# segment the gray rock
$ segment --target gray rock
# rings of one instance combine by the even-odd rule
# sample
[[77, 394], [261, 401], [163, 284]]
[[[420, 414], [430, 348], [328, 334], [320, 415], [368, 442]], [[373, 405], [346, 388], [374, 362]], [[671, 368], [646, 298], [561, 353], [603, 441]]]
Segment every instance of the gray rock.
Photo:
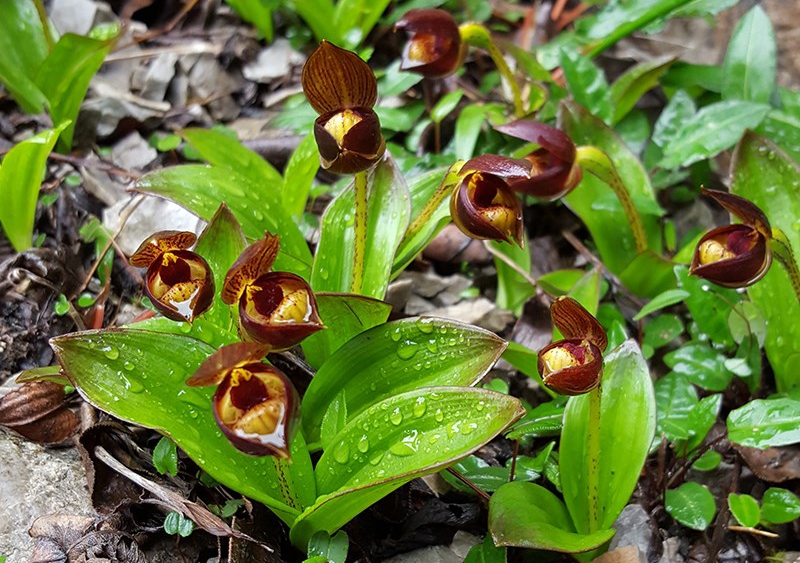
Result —
[[130, 171], [135, 170], [141, 171], [157, 157], [157, 152], [138, 132], [134, 131], [119, 141], [112, 147], [111, 154], [111, 160], [115, 165], [124, 170]]
[[[81, 175], [84, 187], [88, 192], [96, 197], [107, 206], [111, 206], [121, 200], [128, 200], [130, 195], [126, 193], [126, 185], [120, 182], [101, 169], [89, 166], [81, 167]], [[99, 161], [98, 157], [92, 153], [86, 159], [90, 161]]]
[[462, 563], [471, 547], [481, 542], [481, 539], [473, 535], [460, 531], [456, 533], [450, 546], [433, 546], [422, 548], [398, 555], [388, 559], [383, 563]]
[[73, 33], [83, 35], [87, 34], [93, 26], [98, 7], [96, 3], [92, 0], [57, 0], [52, 3], [49, 15], [51, 20], [57, 29], [62, 35], [66, 33]]
[[623, 509], [613, 526], [616, 531], [615, 535], [611, 541], [609, 548], [611, 550], [627, 546], [633, 546], [638, 548], [640, 554], [644, 554], [645, 558], [649, 551], [653, 538], [653, 534], [649, 524], [649, 516], [642, 506], [638, 504], [630, 504]]
[[10, 562], [26, 561], [32, 552], [33, 542], [27, 531], [37, 517], [54, 513], [62, 513], [89, 516], [94, 514], [86, 483], [86, 475], [76, 450], [46, 448], [0, 430], [0, 491], [0, 554], [7, 555]]
[[671, 537], [662, 542], [662, 556], [658, 563], [684, 563], [685, 559], [680, 553], [681, 541], [679, 537]]
[[260, 51], [256, 59], [243, 67], [243, 74], [246, 79], [261, 83], [268, 83], [277, 78], [282, 78], [291, 72], [293, 66], [298, 66], [304, 63], [305, 57], [300, 53], [291, 48], [289, 41], [283, 38], [278, 38], [270, 45]]
[[153, 58], [147, 66], [138, 68], [132, 78], [134, 87], [139, 91], [139, 95], [143, 98], [156, 101], [164, 101], [171, 82], [176, 73], [176, 63], [179, 55], [172, 53], [163, 53]]
[[232, 76], [224, 70], [215, 56], [208, 54], [200, 54], [188, 75], [191, 94], [201, 100], [208, 100], [207, 108], [216, 120], [229, 121], [238, 117], [240, 108], [230, 94], [238, 89], [238, 85]]

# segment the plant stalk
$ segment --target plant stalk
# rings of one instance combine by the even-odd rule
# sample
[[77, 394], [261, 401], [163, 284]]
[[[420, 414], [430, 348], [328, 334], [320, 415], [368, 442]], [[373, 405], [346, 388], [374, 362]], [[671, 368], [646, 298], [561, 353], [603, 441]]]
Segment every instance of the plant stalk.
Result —
[[355, 234], [354, 238], [353, 269], [350, 291], [355, 294], [360, 294], [362, 290], [365, 262], [365, 251], [367, 235], [367, 210], [368, 204], [367, 181], [367, 171], [355, 172], [354, 178], [355, 190], [355, 207], [354, 226]]
[[790, 280], [792, 286], [799, 303], [800, 301], [800, 270], [795, 260], [790, 241], [782, 230], [778, 228], [772, 228], [772, 236], [770, 240], [770, 247], [774, 255], [783, 266]]
[[599, 512], [599, 465], [601, 450], [600, 445], [602, 385], [598, 386], [589, 392], [589, 422], [587, 432], [587, 456], [586, 461], [589, 465], [588, 470], [587, 481], [589, 492], [589, 533], [595, 532], [600, 529]]
[[461, 25], [459, 29], [462, 40], [465, 44], [471, 45], [486, 50], [495, 64], [498, 70], [508, 83], [511, 89], [514, 100], [514, 111], [516, 119], [524, 117], [526, 113], [519, 84], [515, 78], [513, 73], [504, 58], [502, 53], [493, 40], [487, 28], [481, 24], [475, 23], [467, 23]]
[[52, 52], [55, 45], [55, 41], [51, 31], [49, 20], [42, 0], [33, 0], [37, 13], [39, 19], [42, 26], [44, 37], [48, 47], [48, 52]]
[[405, 242], [416, 236], [423, 227], [428, 222], [444, 200], [450, 196], [453, 190], [461, 180], [459, 173], [465, 161], [461, 160], [453, 164], [448, 170], [442, 181], [420, 212], [409, 225], [402, 241]]
[[630, 193], [625, 188], [613, 163], [605, 153], [596, 147], [592, 146], [582, 146], [577, 148], [576, 162], [585, 170], [594, 175], [607, 184], [615, 193], [621, 204], [633, 233], [637, 253], [641, 253], [647, 250], [648, 246], [647, 237], [641, 216], [636, 208]]

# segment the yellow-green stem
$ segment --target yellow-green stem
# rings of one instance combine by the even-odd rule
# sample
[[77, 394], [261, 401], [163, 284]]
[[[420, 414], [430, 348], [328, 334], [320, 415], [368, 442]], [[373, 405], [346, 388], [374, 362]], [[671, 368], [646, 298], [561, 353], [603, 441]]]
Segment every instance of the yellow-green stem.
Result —
[[471, 45], [486, 50], [492, 59], [501, 75], [505, 78], [511, 88], [514, 100], [515, 116], [518, 118], [524, 117], [526, 114], [519, 85], [513, 73], [504, 58], [502, 53], [493, 40], [488, 30], [483, 25], [476, 23], [467, 23], [461, 25], [459, 29], [462, 40], [465, 44]]
[[601, 452], [600, 441], [600, 427], [602, 388], [599, 384], [595, 389], [589, 392], [589, 419], [587, 431], [587, 454], [586, 461], [589, 465], [588, 470], [587, 481], [589, 496], [589, 533], [595, 532], [600, 529], [599, 506], [599, 465]]
[[47, 16], [43, 1], [41, 0], [34, 0], [34, 4], [41, 24], [45, 40], [48, 46], [48, 51], [52, 51], [55, 45], [55, 41], [51, 31], [49, 20]]
[[354, 178], [355, 188], [355, 205], [354, 228], [355, 232], [354, 241], [353, 264], [353, 271], [350, 292], [357, 294], [361, 293], [363, 281], [365, 261], [365, 251], [367, 235], [367, 207], [368, 203], [367, 182], [367, 171], [361, 171], [356, 173]]
[[596, 147], [592, 146], [582, 146], [577, 148], [576, 162], [584, 170], [594, 175], [607, 184], [614, 191], [622, 206], [633, 233], [637, 253], [641, 253], [647, 250], [648, 244], [646, 234], [641, 216], [636, 208], [631, 196], [623, 184], [613, 163], [605, 153]]
[[458, 161], [451, 166], [440, 184], [436, 190], [420, 212], [409, 225], [404, 236], [404, 242], [414, 237], [430, 219], [445, 199], [450, 196], [455, 186], [459, 183], [460, 179], [459, 172], [465, 161]]
[[800, 302], [800, 271], [794, 257], [790, 242], [781, 229], [777, 228], [773, 228], [770, 244], [773, 254], [783, 266], [790, 280], [793, 289], [799, 302]]

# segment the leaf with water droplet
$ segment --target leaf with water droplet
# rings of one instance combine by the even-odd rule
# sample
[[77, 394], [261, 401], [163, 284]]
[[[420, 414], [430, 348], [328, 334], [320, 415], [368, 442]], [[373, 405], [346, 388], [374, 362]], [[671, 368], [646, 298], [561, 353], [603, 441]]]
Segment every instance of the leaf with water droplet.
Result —
[[[428, 409], [418, 418], [412, 414], [420, 399], [431, 399], [431, 390], [426, 388], [401, 393], [385, 399], [386, 409], [365, 410], [350, 420], [334, 440], [333, 444], [358, 444], [364, 435], [362, 424], [379, 423], [369, 434], [369, 450], [377, 453], [372, 456], [352, 456], [343, 464], [336, 445], [323, 453], [317, 465], [316, 472], [320, 497], [315, 505], [307, 509], [292, 526], [291, 539], [296, 546], [305, 545], [311, 534], [318, 529], [333, 531], [389, 492], [416, 477], [438, 471], [471, 453], [496, 436], [525, 412], [518, 399], [488, 390], [465, 387], [441, 387], [436, 390], [439, 417], [434, 409]], [[433, 446], [457, 420], [461, 422], [470, 432], [459, 432], [447, 440], [447, 447]], [[382, 418], [387, 411], [391, 418], [396, 412], [402, 415], [400, 422], [383, 423]], [[474, 407], [483, 402], [483, 412]]]
[[[303, 427], [309, 443], [315, 444], [320, 441], [320, 425], [328, 406], [343, 389], [346, 393], [348, 421], [369, 406], [402, 391], [444, 385], [473, 385], [483, 376], [504, 350], [506, 343], [494, 334], [474, 326], [446, 319], [427, 319], [423, 324], [418, 317], [383, 324], [361, 333], [339, 348], [320, 368], [309, 386], [302, 403]], [[427, 346], [415, 344], [432, 339], [438, 342], [434, 353]], [[468, 347], [470, 353], [460, 353]]]

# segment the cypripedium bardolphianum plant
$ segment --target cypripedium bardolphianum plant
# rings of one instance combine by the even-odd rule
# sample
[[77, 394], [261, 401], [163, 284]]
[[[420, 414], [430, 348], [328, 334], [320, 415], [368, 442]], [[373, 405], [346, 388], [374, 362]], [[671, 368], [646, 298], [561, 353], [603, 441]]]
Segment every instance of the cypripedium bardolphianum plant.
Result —
[[524, 157], [532, 165], [529, 177], [511, 182], [511, 189], [549, 202], [567, 194], [579, 184], [582, 178], [582, 172], [576, 161], [576, 146], [566, 134], [557, 128], [539, 122], [528, 120], [520, 120], [494, 127], [499, 132], [536, 144], [540, 147]]
[[460, 230], [472, 238], [494, 240], [508, 242], [514, 241], [521, 246], [523, 242], [523, 231], [522, 208], [520, 201], [510, 188], [510, 178], [517, 178], [526, 174], [526, 167], [523, 161], [511, 159], [496, 155], [482, 155], [465, 163], [460, 171], [461, 180], [452, 192], [450, 202], [450, 211], [452, 220]]
[[271, 268], [277, 256], [279, 245], [278, 237], [267, 233], [264, 238], [257, 241], [244, 250], [228, 272], [222, 289], [222, 299], [227, 304], [239, 303], [239, 326], [243, 337], [266, 344], [271, 352], [286, 350], [294, 346], [311, 334], [325, 328], [318, 314], [316, 300], [308, 283], [297, 275], [286, 272], [271, 272]]
[[377, 81], [369, 65], [354, 53], [338, 47], [327, 41], [322, 41], [306, 62], [302, 74], [302, 86], [309, 103], [320, 116], [315, 121], [314, 132], [319, 150], [322, 168], [338, 174], [348, 174], [364, 171], [376, 163], [385, 152], [385, 143], [380, 127], [379, 119], [372, 108], [377, 100]]
[[156, 309], [169, 319], [177, 321], [191, 321], [212, 306], [215, 287], [211, 270], [206, 260], [194, 252], [186, 250], [196, 242], [196, 236], [193, 232], [175, 231], [161, 231], [146, 239], [129, 259], [130, 265], [147, 268], [145, 279], [145, 291]]
[[290, 441], [296, 429], [299, 418], [299, 397], [294, 386], [284, 373], [273, 366], [263, 363], [262, 359], [269, 350], [269, 346], [251, 342], [241, 342], [222, 347], [207, 359], [186, 382], [189, 386], [203, 386], [218, 385], [212, 400], [214, 416], [217, 424], [233, 446], [245, 453], [258, 456], [272, 455], [286, 459], [290, 459]]
[[395, 29], [407, 31], [409, 36], [403, 51], [400, 69], [416, 73], [428, 78], [442, 78], [455, 72], [463, 63], [464, 51], [458, 25], [450, 13], [440, 9], [414, 9], [407, 12], [395, 25]]
[[736, 288], [746, 287], [758, 281], [767, 273], [772, 261], [772, 253], [770, 247], [772, 232], [768, 219], [758, 207], [744, 198], [722, 191], [701, 189], [703, 194], [713, 199], [742, 222], [713, 229], [701, 238], [694, 252], [689, 274], [703, 278], [723, 287]]
[[576, 395], [589, 392], [600, 384], [603, 364], [603, 354], [608, 344], [606, 332], [597, 320], [572, 297], [560, 297], [551, 305], [550, 312], [553, 323], [565, 338], [552, 343], [541, 350], [538, 355], [538, 369], [544, 385], [556, 392], [565, 395]]

